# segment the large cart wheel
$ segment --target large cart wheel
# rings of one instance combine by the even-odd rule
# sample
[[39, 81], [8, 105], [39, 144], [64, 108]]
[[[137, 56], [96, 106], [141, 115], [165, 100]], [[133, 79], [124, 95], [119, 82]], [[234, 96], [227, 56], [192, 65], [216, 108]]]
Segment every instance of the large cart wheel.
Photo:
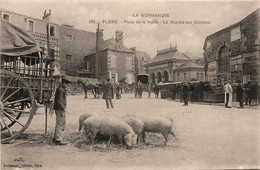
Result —
[[1, 81], [0, 82], [0, 100], [1, 98], [0, 107], [0, 113], [1, 119], [0, 117], [1, 135], [1, 142], [3, 143], [13, 139], [19, 136], [23, 132], [27, 129], [30, 124], [37, 109], [33, 93], [28, 84], [23, 78], [16, 74], [12, 72], [5, 70], [0, 70]]

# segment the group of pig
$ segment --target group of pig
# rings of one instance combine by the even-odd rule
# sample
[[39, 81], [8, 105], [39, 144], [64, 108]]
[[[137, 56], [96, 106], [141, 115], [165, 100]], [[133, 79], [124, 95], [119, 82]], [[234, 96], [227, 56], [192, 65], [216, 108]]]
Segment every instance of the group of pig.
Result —
[[83, 128], [86, 135], [90, 135], [92, 145], [94, 145], [95, 138], [98, 133], [104, 136], [110, 136], [109, 144], [113, 136], [117, 137], [121, 145], [126, 144], [128, 149], [140, 142], [141, 135], [143, 137], [143, 141], [145, 144], [145, 132], [160, 133], [164, 136], [165, 140], [164, 144], [166, 145], [169, 138], [169, 134], [176, 138], [173, 127], [173, 119], [169, 118], [159, 117], [155, 117], [143, 118], [141, 119], [134, 116], [120, 116], [116, 117], [100, 115], [96, 113], [86, 113], [81, 115], [79, 119], [79, 130], [80, 132]]

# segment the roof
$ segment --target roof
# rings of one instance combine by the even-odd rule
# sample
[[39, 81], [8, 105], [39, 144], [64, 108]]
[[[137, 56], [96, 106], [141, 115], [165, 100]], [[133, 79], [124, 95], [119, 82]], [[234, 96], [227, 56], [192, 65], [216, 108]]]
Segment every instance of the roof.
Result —
[[187, 63], [185, 63], [181, 65], [176, 69], [174, 70], [177, 70], [189, 68], [195, 68], [204, 69], [204, 67], [195, 63], [191, 62]]
[[149, 61], [151, 60], [151, 58], [148, 54], [147, 52], [143, 51], [136, 51], [136, 56], [138, 60]]
[[160, 54], [160, 52], [148, 63], [152, 63], [168, 60], [174, 60], [172, 59], [179, 60], [190, 60], [190, 58], [182, 53], [178, 52], [175, 48], [175, 50], [173, 50], [162, 52]]
[[[123, 45], [119, 48], [117, 48], [116, 44], [116, 40], [113, 38], [108, 39], [106, 40], [101, 42], [100, 47], [100, 51], [107, 50], [105, 49], [116, 51], [131, 53], [133, 53], [133, 51], [128, 48], [127, 47]], [[90, 55], [96, 53], [96, 47], [92, 49], [90, 53], [87, 54]]]
[[238, 22], [234, 24], [229, 26], [230, 27], [225, 27], [225, 28], [218, 31], [212, 34], [207, 36], [204, 42], [203, 50], [204, 49], [206, 48], [206, 44], [207, 40], [212, 38], [217, 35], [222, 34], [224, 32], [226, 32], [235, 27], [239, 26], [239, 24], [241, 24], [242, 22], [242, 24], [246, 22], [257, 15], [259, 15], [260, 11], [260, 8], [257, 9], [253, 12], [251, 13], [243, 19]]
[[12, 56], [16, 56], [27, 55], [33, 53], [35, 53], [41, 51], [41, 50], [35, 40], [32, 35], [25, 30], [14, 25], [5, 20], [1, 19], [0, 24], [1, 22], [1, 43], [0, 54], [5, 55]]
[[199, 59], [203, 59], [203, 54], [199, 54], [195, 53], [184, 52], [183, 54], [187, 56], [191, 59], [194, 60]]

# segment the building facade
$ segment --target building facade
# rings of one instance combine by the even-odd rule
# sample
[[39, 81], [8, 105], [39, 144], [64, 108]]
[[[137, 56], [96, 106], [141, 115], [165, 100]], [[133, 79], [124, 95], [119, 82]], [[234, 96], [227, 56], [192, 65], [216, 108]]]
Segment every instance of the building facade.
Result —
[[178, 68], [174, 70], [174, 74], [175, 80], [176, 82], [191, 81], [205, 81], [205, 71], [204, 66], [199, 65], [193, 62], [190, 62], [183, 64], [178, 67]]
[[214, 84], [222, 83], [228, 80], [235, 84], [239, 79], [245, 83], [250, 80], [259, 80], [260, 66], [259, 47], [260, 31], [260, 27], [259, 23], [260, 19], [260, 9], [257, 9], [239, 22], [234, 24], [215, 33], [211, 35], [207, 36], [204, 45], [204, 55], [206, 74], [206, 80]]
[[82, 70], [86, 70], [85, 59], [85, 55], [91, 51], [95, 47], [96, 41], [96, 35], [94, 32], [90, 32], [76, 29], [72, 26], [68, 25], [61, 25], [53, 23], [52, 20], [51, 9], [48, 13], [45, 11], [42, 19], [38, 19], [20, 14], [4, 10], [1, 10], [0, 13], [3, 19], [7, 20], [11, 23], [32, 33], [32, 34], [42, 50], [42, 55], [48, 55], [47, 48], [49, 42], [50, 49], [49, 56], [56, 59], [56, 65], [59, 69], [62, 74], [73, 76], [85, 76], [89, 74]]
[[60, 54], [59, 62], [61, 66], [61, 70], [68, 75], [73, 76], [85, 76], [89, 73], [83, 71], [86, 69], [85, 60], [85, 55], [91, 51], [95, 46], [96, 42], [96, 34], [92, 32], [85, 31], [76, 29], [69, 25], [62, 25], [60, 26], [59, 27], [59, 38], [60, 42], [59, 49], [60, 47], [59, 56]]
[[175, 47], [170, 46], [170, 48], [165, 49], [157, 51], [157, 55], [146, 64], [145, 65], [144, 64], [146, 73], [149, 74], [151, 84], [152, 83], [156, 83], [172, 81], [176, 81], [176, 79], [174, 71], [176, 69], [181, 65], [185, 63], [191, 62], [191, 59], [187, 56], [182, 53], [178, 52], [176, 45]]
[[135, 58], [136, 60], [135, 65], [136, 75], [141, 73], [145, 73], [145, 69], [144, 65], [150, 61], [151, 59], [151, 58], [148, 54], [147, 52], [143, 51], [136, 51], [135, 48], [133, 49], [135, 52]]
[[135, 52], [132, 50], [124, 46], [123, 41], [123, 31], [116, 31], [115, 36], [117, 38], [111, 38], [107, 40], [103, 41], [103, 34], [102, 30], [98, 28], [96, 33], [97, 37], [97, 42], [96, 46], [85, 58], [85, 62], [87, 67], [86, 70], [93, 73], [97, 79], [102, 80], [106, 80], [104, 79], [110, 78], [112, 83], [117, 83], [121, 80], [126, 78], [127, 83], [133, 83], [135, 79]]
[[[24, 29], [31, 33], [36, 41], [40, 47], [42, 51], [42, 55], [48, 55], [48, 51], [47, 47], [48, 43], [49, 43], [50, 51], [49, 53], [50, 57], [57, 59], [59, 58], [59, 26], [51, 21], [51, 11], [49, 11], [49, 13], [44, 12], [44, 15], [42, 20], [31, 17], [13, 12], [4, 10], [1, 10], [0, 13], [3, 19], [7, 20], [8, 21], [14, 25]], [[49, 36], [47, 36], [47, 31], [49, 32]], [[47, 40], [49, 39], [49, 42]]]

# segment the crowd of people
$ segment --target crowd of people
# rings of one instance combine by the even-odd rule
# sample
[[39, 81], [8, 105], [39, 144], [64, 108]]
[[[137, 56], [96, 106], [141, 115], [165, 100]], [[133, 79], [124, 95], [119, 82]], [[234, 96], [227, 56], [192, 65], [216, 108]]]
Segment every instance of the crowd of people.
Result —
[[[56, 118], [56, 125], [53, 139], [53, 143], [57, 145], [65, 145], [68, 143], [63, 141], [63, 133], [65, 128], [66, 122], [67, 99], [66, 98], [67, 92], [65, 84], [66, 84], [64, 77], [60, 77], [59, 81], [59, 85], [55, 93], [54, 107], [52, 108], [55, 110]], [[195, 82], [184, 82], [171, 85], [172, 99], [179, 99], [184, 102], [183, 106], [188, 106], [188, 101], [195, 102], [199, 102], [203, 100], [203, 91], [212, 91], [210, 84], [207, 82]], [[239, 102], [239, 108], [244, 108], [244, 103], [246, 105], [255, 106], [259, 104], [260, 100], [260, 87], [259, 83], [255, 81], [253, 82], [249, 81], [243, 86], [241, 81], [238, 81], [236, 88], [237, 101]], [[112, 84], [108, 78], [105, 82], [103, 82], [101, 91], [102, 93], [102, 97], [105, 101], [107, 109], [114, 107], [112, 100], [114, 97], [114, 90], [116, 93], [116, 98], [119, 99], [121, 98], [121, 94], [123, 91], [123, 86], [118, 83]], [[150, 99], [151, 93], [154, 92], [155, 94], [155, 98], [158, 98], [160, 90], [162, 90], [158, 84], [149, 83], [145, 85], [139, 81], [134, 84], [135, 96], [141, 98], [144, 90], [146, 90]], [[224, 91], [225, 95], [224, 100], [226, 108], [232, 108], [232, 98], [233, 88], [230, 83], [231, 82], [226, 81], [222, 87]]]

